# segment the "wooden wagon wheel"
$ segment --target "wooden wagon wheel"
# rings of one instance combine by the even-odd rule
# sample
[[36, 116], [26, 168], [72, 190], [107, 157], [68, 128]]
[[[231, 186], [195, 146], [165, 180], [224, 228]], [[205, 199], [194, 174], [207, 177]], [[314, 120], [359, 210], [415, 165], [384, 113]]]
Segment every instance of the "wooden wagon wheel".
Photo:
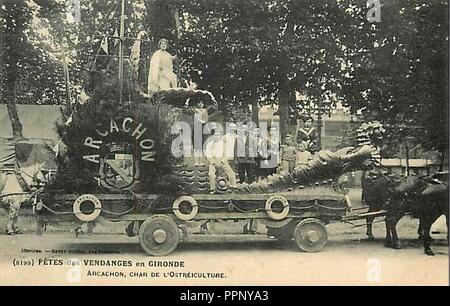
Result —
[[177, 224], [169, 217], [164, 215], [153, 215], [145, 220], [145, 221], [141, 226], [139, 232], [139, 238], [141, 246], [146, 253], [153, 256], [164, 256], [169, 254], [176, 249], [180, 241], [180, 235]]
[[301, 221], [297, 224], [294, 230], [294, 240], [296, 244], [302, 251], [309, 252], [316, 252], [321, 250], [325, 245], [327, 241], [327, 233], [325, 225], [319, 220], [314, 218], [309, 218]]

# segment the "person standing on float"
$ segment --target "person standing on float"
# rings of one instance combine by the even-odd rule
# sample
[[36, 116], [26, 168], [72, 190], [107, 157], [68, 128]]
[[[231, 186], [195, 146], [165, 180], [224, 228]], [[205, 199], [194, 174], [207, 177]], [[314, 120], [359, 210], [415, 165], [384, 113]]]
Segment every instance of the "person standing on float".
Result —
[[318, 145], [319, 136], [318, 132], [316, 128], [312, 126], [313, 122], [313, 118], [306, 118], [304, 122], [304, 127], [299, 129], [297, 137], [297, 143], [301, 144], [305, 144], [306, 150], [313, 154], [319, 151], [320, 149]]

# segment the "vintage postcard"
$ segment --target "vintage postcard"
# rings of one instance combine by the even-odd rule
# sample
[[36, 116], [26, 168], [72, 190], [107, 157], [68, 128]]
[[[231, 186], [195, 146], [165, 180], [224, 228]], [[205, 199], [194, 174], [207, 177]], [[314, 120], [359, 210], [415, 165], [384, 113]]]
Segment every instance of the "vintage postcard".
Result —
[[[449, 285], [448, 239], [448, 0], [113, 0], [0, 0], [0, 285], [225, 285]], [[268, 291], [227, 293], [214, 299], [268, 300]], [[202, 299], [193, 293], [180, 296], [180, 300]]]

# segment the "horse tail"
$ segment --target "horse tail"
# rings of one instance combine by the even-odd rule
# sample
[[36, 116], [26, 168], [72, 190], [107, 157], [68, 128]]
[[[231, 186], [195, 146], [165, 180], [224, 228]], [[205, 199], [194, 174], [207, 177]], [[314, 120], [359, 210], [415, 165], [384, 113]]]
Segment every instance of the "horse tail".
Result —
[[6, 184], [6, 182], [7, 176], [5, 174], [1, 173], [0, 174], [0, 194], [1, 194]]

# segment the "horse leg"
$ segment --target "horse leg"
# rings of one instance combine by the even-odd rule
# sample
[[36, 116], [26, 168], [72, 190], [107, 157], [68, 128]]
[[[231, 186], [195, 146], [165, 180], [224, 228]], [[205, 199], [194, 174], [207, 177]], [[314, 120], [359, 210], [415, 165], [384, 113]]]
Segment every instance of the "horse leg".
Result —
[[13, 220], [13, 228], [15, 233], [17, 234], [21, 234], [24, 232], [19, 228], [18, 223], [18, 215], [16, 215]]
[[399, 241], [397, 232], [396, 227], [399, 221], [403, 216], [404, 214], [402, 213], [397, 216], [393, 217], [391, 225], [392, 235], [392, 248], [397, 249], [401, 249], [401, 246], [400, 241]]
[[421, 241], [423, 239], [422, 226], [422, 218], [420, 218], [419, 220], [418, 233], [417, 231], [418, 236], [418, 240]]
[[[423, 242], [424, 252], [426, 255], [433, 256], [435, 255], [431, 248], [431, 239], [429, 238], [423, 238]], [[431, 225], [427, 225], [426, 229], [423, 230], [425, 231], [429, 231], [431, 227]]]
[[11, 208], [9, 208], [7, 224], [6, 225], [6, 231], [7, 235], [13, 235], [15, 234], [13, 226], [14, 224], [14, 214], [11, 210]]
[[391, 218], [390, 216], [386, 216], [385, 221], [386, 230], [385, 247], [391, 247], [392, 245], [391, 227]]
[[21, 232], [18, 228], [17, 224], [18, 222], [18, 218], [20, 207], [21, 202], [14, 200], [16, 199], [12, 199], [9, 204], [8, 217], [7, 225], [6, 227], [6, 231], [8, 235], [13, 235], [17, 233], [21, 233]]
[[367, 231], [366, 233], [368, 237], [368, 240], [375, 240], [374, 236], [373, 235], [373, 225], [374, 217], [368, 217], [366, 218], [367, 226]]
[[430, 246], [431, 244], [430, 230], [432, 225], [436, 219], [432, 218], [428, 216], [423, 216], [421, 217], [422, 229], [422, 238], [424, 250], [425, 255], [434, 256], [434, 252], [432, 251]]
[[449, 216], [448, 211], [445, 215], [446, 219], [447, 233], [447, 243], [449, 239]]

